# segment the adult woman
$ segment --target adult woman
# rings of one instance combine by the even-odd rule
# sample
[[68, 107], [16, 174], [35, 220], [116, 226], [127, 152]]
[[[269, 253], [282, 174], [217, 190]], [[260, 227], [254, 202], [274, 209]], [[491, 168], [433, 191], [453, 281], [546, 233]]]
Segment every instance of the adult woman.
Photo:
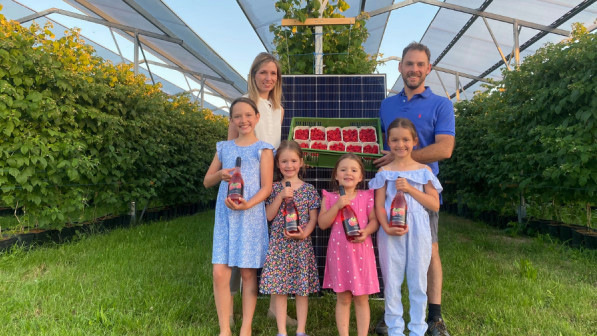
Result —
[[[251, 67], [248, 79], [248, 93], [245, 95], [255, 102], [259, 110], [260, 118], [255, 130], [258, 139], [269, 143], [277, 148], [281, 140], [281, 126], [284, 115], [284, 110], [281, 105], [282, 93], [282, 81], [279, 63], [274, 56], [266, 52], [262, 52], [255, 58]], [[233, 139], [237, 137], [237, 132], [233, 127], [229, 127], [228, 134], [228, 139]]]

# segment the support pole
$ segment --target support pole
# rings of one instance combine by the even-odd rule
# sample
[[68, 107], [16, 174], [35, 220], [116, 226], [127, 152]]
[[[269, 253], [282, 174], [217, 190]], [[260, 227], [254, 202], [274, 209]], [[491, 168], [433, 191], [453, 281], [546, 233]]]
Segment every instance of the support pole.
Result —
[[483, 16], [483, 20], [498, 51], [504, 63], [509, 71], [511, 70], [509, 65], [502, 51], [500, 46], [493, 33], [490, 27], [486, 18], [484, 17]]
[[[315, 46], [314, 59], [314, 74], [323, 74], [323, 46], [322, 48], [323, 40], [322, 42], [323, 34], [323, 27], [320, 25], [315, 26], [315, 38], [314, 42]], [[319, 18], [323, 17], [323, 13], [328, 2], [328, 0], [323, 0], [325, 1], [321, 1], [321, 6], [319, 10]]]
[[459, 74], [457, 71], [455, 74], [456, 88], [456, 92], [455, 90], [456, 96], [457, 101], [460, 101], [460, 89]]
[[138, 75], [139, 71], [139, 40], [138, 35], [139, 34], [135, 33], [134, 44], [134, 74], [137, 75]]
[[515, 64], [517, 68], [519, 67], [520, 63], [520, 57], [519, 36], [519, 28], [518, 21], [514, 20], [513, 24], [513, 28], [514, 48], [514, 52]]

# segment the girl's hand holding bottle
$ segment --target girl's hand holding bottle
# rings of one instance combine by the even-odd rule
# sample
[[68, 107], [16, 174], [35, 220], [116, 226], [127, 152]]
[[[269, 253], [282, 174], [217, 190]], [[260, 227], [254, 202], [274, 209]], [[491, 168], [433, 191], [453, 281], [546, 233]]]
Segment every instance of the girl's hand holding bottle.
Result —
[[409, 184], [407, 179], [401, 177], [397, 179], [395, 185], [396, 185], [396, 189], [397, 191], [401, 191], [407, 193], [409, 193], [412, 189], [413, 187]]
[[225, 200], [225, 204], [229, 209], [234, 210], [246, 210], [250, 208], [248, 205], [246, 200], [242, 197], [241, 197], [237, 199], [238, 203], [234, 201], [229, 197], [228, 196]]
[[285, 238], [289, 239], [300, 240], [304, 240], [308, 236], [299, 225], [298, 227], [298, 232], [290, 233], [286, 230], [285, 229], [283, 233]]
[[293, 188], [290, 186], [285, 186], [282, 190], [278, 195], [279, 198], [280, 196], [280, 201], [282, 202], [286, 200], [287, 199], [292, 199], [293, 197]]
[[347, 195], [341, 195], [338, 199], [337, 204], [336, 202], [335, 206], [338, 212], [344, 208], [345, 206], [350, 205], [351, 201]]

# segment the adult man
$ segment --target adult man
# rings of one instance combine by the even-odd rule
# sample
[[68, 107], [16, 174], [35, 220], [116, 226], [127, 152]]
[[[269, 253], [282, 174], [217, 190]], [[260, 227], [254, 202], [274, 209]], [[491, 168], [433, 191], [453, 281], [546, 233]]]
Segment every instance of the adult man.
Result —
[[[398, 66], [404, 83], [404, 88], [399, 94], [386, 98], [382, 103], [380, 109], [380, 115], [382, 131], [397, 117], [407, 118], [413, 122], [417, 129], [419, 144], [412, 153], [412, 157], [418, 162], [428, 164], [436, 176], [439, 172], [438, 161], [451, 157], [455, 141], [455, 122], [453, 106], [449, 99], [433, 94], [429, 87], [425, 87], [425, 79], [431, 70], [429, 49], [423, 44], [413, 42], [403, 49], [402, 59]], [[432, 255], [428, 273], [427, 293], [428, 297], [428, 327], [427, 335], [438, 336], [450, 336], [441, 315], [442, 266], [439, 254], [437, 233], [438, 223], [438, 212], [430, 212], [430, 223], [432, 235]], [[384, 166], [393, 160], [392, 155], [385, 144], [385, 156], [374, 162], [378, 166]]]

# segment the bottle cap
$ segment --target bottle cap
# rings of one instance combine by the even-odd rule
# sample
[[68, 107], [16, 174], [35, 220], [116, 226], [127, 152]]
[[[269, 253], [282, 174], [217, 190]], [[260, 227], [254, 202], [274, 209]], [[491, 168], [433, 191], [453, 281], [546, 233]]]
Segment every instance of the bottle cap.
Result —
[[241, 157], [237, 157], [236, 160], [236, 167], [240, 167], [241, 165]]
[[339, 188], [339, 192], [340, 196], [344, 196], [345, 195], [345, 191], [344, 187], [340, 185]]
[[285, 184], [286, 187], [291, 187], [291, 182], [290, 181], [286, 181]]

